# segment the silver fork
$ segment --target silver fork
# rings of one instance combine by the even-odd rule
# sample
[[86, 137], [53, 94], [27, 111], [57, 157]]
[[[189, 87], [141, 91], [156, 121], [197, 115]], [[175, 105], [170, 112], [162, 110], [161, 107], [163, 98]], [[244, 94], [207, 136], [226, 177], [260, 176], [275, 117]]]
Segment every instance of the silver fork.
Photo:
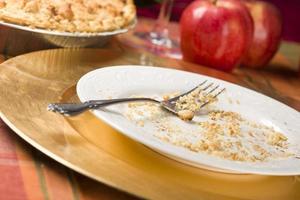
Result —
[[[197, 86], [186, 92], [170, 99], [161, 101], [151, 98], [141, 97], [143, 98], [121, 98], [117, 99], [99, 100], [92, 100], [81, 103], [52, 103], [48, 105], [47, 110], [55, 112], [68, 116], [73, 116], [81, 113], [87, 110], [92, 109], [96, 109], [118, 103], [138, 101], [148, 101], [160, 104], [161, 107], [165, 109], [178, 116], [179, 116], [179, 112], [176, 108], [176, 101], [182, 97], [189, 94], [199, 88], [201, 92], [208, 91], [202, 96], [212, 95], [212, 98], [215, 98], [223, 92], [226, 88], [219, 89], [220, 87], [219, 85], [215, 85], [212, 83], [207, 84], [207, 79]], [[211, 102], [209, 101], [201, 103], [200, 108], [205, 106]]]

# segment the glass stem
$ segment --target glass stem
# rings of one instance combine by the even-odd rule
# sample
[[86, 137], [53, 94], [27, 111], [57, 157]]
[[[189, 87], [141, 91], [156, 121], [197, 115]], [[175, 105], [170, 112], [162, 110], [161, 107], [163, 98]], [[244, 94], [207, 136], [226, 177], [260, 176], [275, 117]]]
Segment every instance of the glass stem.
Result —
[[172, 47], [172, 43], [170, 39], [169, 38], [168, 26], [170, 19], [172, 8], [174, 0], [163, 0], [161, 6], [159, 15], [153, 28], [150, 33], [150, 38], [151, 40], [155, 45], [164, 46], [168, 48], [170, 48]]

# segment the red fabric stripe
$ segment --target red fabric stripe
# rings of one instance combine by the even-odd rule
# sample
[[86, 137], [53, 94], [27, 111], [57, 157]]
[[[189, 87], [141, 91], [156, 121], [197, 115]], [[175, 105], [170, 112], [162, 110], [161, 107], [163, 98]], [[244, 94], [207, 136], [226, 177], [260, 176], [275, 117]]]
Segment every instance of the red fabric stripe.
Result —
[[0, 177], [0, 199], [11, 200], [22, 200], [27, 199], [21, 174], [19, 165], [12, 136], [8, 133], [14, 134], [6, 125], [5, 127], [0, 119]]
[[11, 200], [22, 200], [27, 199], [23, 187], [22, 177], [21, 176], [18, 165], [13, 166], [9, 165], [1, 165], [0, 163], [0, 180], [1, 178], [0, 185], [0, 199]]

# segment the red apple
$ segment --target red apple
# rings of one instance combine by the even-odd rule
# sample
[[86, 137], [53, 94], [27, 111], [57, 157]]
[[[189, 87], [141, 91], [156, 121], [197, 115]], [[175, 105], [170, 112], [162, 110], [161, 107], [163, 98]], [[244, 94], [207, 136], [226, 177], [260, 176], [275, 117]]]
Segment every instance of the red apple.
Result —
[[180, 21], [181, 47], [184, 60], [208, 66], [225, 71], [229, 71], [239, 64], [243, 55], [244, 55], [250, 44], [253, 32], [253, 22], [249, 12], [246, 7], [240, 0], [196, 0], [189, 5], [183, 12]]
[[244, 1], [249, 10], [253, 19], [254, 23], [254, 32], [252, 42], [250, 47], [248, 51], [242, 61], [242, 65], [254, 68], [259, 68], [265, 66], [271, 59], [274, 55], [278, 49], [280, 43], [282, 30], [282, 19], [279, 10], [274, 6], [268, 2], [258, 1], [248, 0], [250, 1]]

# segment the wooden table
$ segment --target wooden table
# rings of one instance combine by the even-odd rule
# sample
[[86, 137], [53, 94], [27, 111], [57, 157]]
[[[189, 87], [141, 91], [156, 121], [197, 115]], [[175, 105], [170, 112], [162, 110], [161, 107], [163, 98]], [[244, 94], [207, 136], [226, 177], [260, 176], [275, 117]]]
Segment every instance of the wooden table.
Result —
[[[9, 128], [0, 119], [0, 199], [92, 199], [135, 199], [135, 197], [85, 177], [75, 172], [52, 160], [29, 145], [21, 139]], [[300, 45], [293, 43], [283, 42], [279, 53], [276, 55], [271, 64], [262, 70], [255, 70], [240, 68], [235, 70], [230, 74], [218, 75], [221, 78], [230, 81], [236, 80], [242, 85], [260, 92], [272, 97], [289, 105], [300, 111], [300, 79], [297, 72], [299, 66], [300, 49]], [[216, 71], [204, 67], [192, 65], [181, 61], [171, 61], [177, 62], [192, 71], [200, 71], [206, 74], [216, 75]], [[122, 42], [122, 38], [118, 40], [114, 40], [106, 47], [125, 51], [140, 51], [129, 47]], [[153, 21], [144, 19], [139, 22], [138, 29], [148, 29], [153, 25]], [[173, 38], [178, 35], [176, 24], [171, 24], [171, 31]], [[10, 55], [1, 55], [1, 62], [2, 62]], [[2, 44], [3, 49], [10, 44]], [[130, 33], [121, 37], [130, 37]], [[155, 59], [164, 60], [163, 58], [155, 57]], [[145, 53], [141, 52], [142, 59]], [[146, 58], [154, 59], [154, 57], [151, 56]], [[151, 60], [146, 61], [151, 63]]]

